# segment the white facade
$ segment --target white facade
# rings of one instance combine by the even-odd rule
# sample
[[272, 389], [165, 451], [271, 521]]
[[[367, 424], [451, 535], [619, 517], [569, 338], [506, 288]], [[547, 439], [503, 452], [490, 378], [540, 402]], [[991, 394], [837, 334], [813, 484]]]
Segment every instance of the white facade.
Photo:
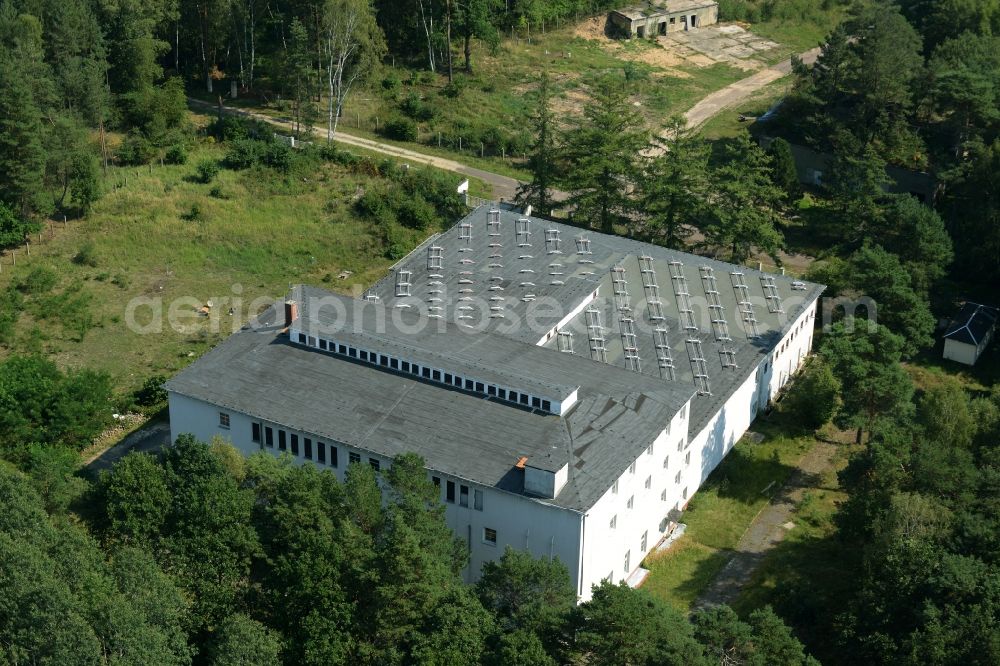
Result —
[[[667, 515], [672, 508], [681, 509], [750, 426], [759, 411], [763, 410], [803, 362], [811, 347], [816, 306], [814, 301], [793, 323], [787, 333], [699, 433], [689, 436], [690, 403], [677, 413], [665, 429], [585, 514], [536, 498], [479, 485], [471, 481], [429, 470], [430, 475], [439, 485], [448, 525], [469, 544], [470, 564], [464, 574], [467, 583], [477, 580], [483, 564], [499, 557], [507, 546], [528, 552], [537, 557], [558, 557], [568, 568], [581, 600], [589, 599], [591, 586], [608, 577], [615, 583], [628, 577], [662, 538], [668, 526]], [[311, 461], [334, 472], [342, 482], [347, 465], [353, 460], [385, 469], [392, 462], [367, 451], [325, 441], [309, 433], [256, 419], [247, 415], [172, 392], [168, 395], [172, 436], [188, 432], [204, 442], [221, 435], [247, 455], [263, 450], [281, 455], [281, 446], [300, 463]], [[538, 483], [565, 483], [560, 474], [545, 473]], [[260, 423], [260, 441], [254, 441], [254, 423]], [[324, 463], [317, 460], [320, 443], [324, 446]], [[266, 445], [268, 427], [272, 430], [270, 447]], [[306, 455], [306, 439], [310, 444], [309, 459]]]
[[978, 359], [981, 349], [985, 344], [980, 347], [970, 344], [951, 339], [945, 339], [943, 353], [943, 358], [967, 365], [971, 366], [975, 364]]

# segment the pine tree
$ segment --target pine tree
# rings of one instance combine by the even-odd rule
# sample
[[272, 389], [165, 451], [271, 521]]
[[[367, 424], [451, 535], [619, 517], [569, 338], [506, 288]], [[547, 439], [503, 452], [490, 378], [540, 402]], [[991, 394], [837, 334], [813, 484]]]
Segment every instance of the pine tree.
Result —
[[675, 118], [668, 124], [663, 133], [655, 142], [657, 154], [649, 163], [642, 179], [641, 194], [642, 207], [650, 239], [669, 248], [684, 249], [686, 242], [700, 222], [707, 209], [709, 182], [708, 176], [709, 144], [686, 128], [683, 119]]
[[577, 127], [568, 131], [564, 139], [568, 173], [565, 179], [572, 192], [568, 202], [574, 210], [574, 217], [596, 225], [606, 233], [613, 233], [617, 225], [633, 229], [636, 205], [632, 193], [641, 176], [641, 153], [649, 144], [649, 137], [642, 118], [630, 103], [619, 79], [605, 76], [590, 88], [591, 99], [584, 107], [583, 118]]
[[7, 204], [22, 218], [41, 213], [47, 213], [51, 205], [40, 186], [44, 179], [45, 158], [44, 143], [44, 132], [40, 119], [42, 114], [36, 105], [30, 88], [12, 61], [0, 55], [0, 200]]
[[558, 175], [557, 158], [556, 131], [551, 110], [551, 96], [547, 72], [543, 74], [540, 80], [536, 105], [532, 120], [535, 139], [529, 151], [527, 167], [532, 175], [531, 181], [520, 185], [516, 197], [518, 203], [530, 205], [543, 214], [549, 214], [553, 207], [552, 188]]

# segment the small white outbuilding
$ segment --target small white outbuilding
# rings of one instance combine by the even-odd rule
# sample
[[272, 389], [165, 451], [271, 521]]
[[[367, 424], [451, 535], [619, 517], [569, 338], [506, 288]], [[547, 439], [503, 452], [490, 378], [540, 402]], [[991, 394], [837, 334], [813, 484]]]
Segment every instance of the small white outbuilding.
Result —
[[971, 366], [975, 364], [986, 347], [992, 339], [998, 317], [998, 308], [970, 302], [966, 302], [950, 323], [944, 335], [943, 358]]

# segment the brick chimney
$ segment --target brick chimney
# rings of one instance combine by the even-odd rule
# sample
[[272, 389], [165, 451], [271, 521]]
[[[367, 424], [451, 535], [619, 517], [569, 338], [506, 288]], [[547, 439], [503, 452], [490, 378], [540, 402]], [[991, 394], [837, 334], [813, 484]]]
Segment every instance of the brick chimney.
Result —
[[298, 318], [297, 302], [293, 300], [287, 300], [284, 304], [284, 326], [287, 330]]

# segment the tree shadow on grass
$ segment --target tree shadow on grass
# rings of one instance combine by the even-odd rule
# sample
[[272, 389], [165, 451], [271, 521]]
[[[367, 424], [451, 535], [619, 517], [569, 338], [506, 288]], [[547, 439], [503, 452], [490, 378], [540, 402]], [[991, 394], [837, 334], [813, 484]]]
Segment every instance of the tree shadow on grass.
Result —
[[[780, 461], [777, 456], [765, 457], [755, 455], [744, 446], [736, 446], [710, 475], [705, 485], [699, 492], [704, 494], [705, 490], [714, 489], [720, 498], [733, 499], [747, 504], [754, 503], [772, 496], [790, 476], [795, 468]], [[692, 501], [697, 504], [697, 494]]]

